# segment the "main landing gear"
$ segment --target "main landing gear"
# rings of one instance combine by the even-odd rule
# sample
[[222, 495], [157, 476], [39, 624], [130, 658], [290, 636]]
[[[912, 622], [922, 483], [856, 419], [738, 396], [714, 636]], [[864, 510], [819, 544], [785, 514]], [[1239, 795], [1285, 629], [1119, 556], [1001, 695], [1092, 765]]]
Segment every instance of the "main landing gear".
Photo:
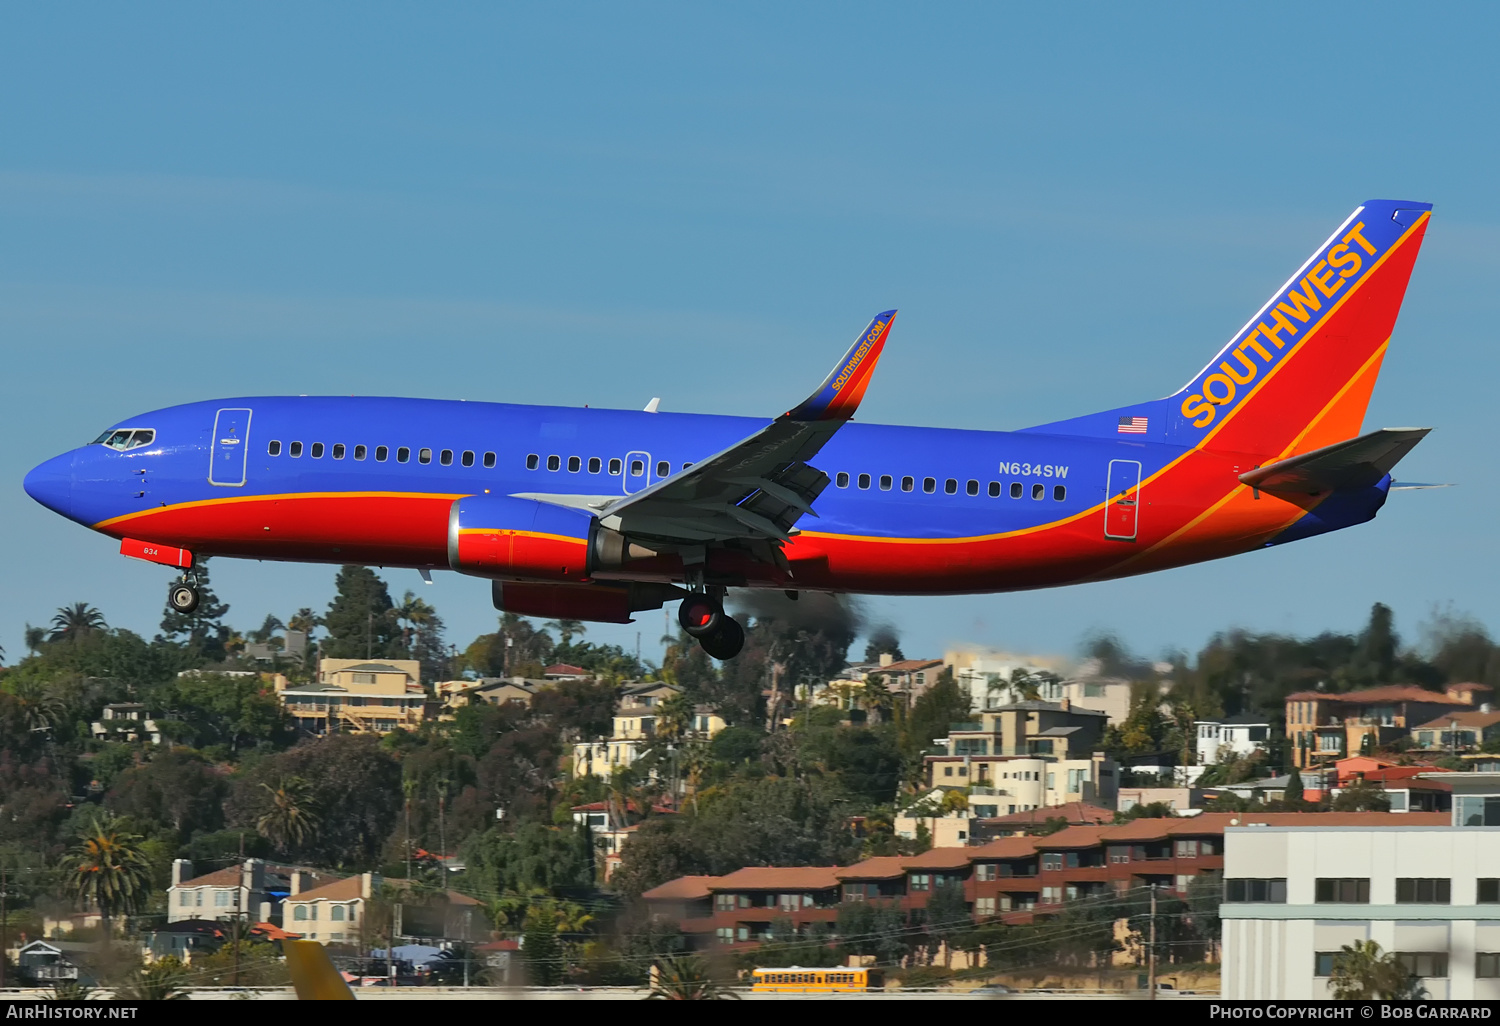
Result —
[[730, 659], [739, 654], [744, 645], [745, 634], [740, 624], [725, 613], [719, 595], [703, 592], [695, 592], [681, 602], [679, 609], [679, 621], [683, 629], [698, 641], [706, 654], [721, 661]]
[[177, 582], [173, 583], [169, 590], [168, 603], [171, 609], [180, 614], [190, 614], [198, 608], [201, 598], [200, 591], [195, 582], [189, 578], [185, 577]]

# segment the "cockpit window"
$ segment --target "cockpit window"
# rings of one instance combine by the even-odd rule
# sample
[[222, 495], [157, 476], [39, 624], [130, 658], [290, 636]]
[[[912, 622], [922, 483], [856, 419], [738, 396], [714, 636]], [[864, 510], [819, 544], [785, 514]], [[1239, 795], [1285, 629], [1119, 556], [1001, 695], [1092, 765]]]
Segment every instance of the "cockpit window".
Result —
[[113, 449], [124, 451], [149, 445], [153, 443], [155, 435], [154, 429], [112, 429], [101, 434], [92, 444], [102, 444]]

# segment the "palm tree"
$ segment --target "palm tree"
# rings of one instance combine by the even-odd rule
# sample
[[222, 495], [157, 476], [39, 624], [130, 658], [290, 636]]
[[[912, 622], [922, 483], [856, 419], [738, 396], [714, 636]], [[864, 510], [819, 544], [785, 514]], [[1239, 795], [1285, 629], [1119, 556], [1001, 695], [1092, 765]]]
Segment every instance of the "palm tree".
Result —
[[69, 606], [59, 608], [52, 619], [52, 626], [48, 641], [75, 640], [99, 630], [108, 629], [102, 613], [96, 608], [84, 602], [80, 602]]
[[264, 644], [269, 642], [276, 631], [286, 629], [286, 625], [273, 614], [268, 614], [260, 628], [251, 631], [249, 636], [251, 640], [259, 644]]
[[142, 968], [118, 990], [116, 997], [123, 1000], [144, 1001], [184, 1000], [188, 995], [179, 989], [185, 982], [188, 976], [188, 967], [174, 956], [168, 955], [154, 960], [151, 964]]
[[581, 637], [586, 634], [587, 630], [586, 626], [581, 620], [561, 618], [544, 623], [544, 629], [556, 630], [561, 638], [561, 646], [566, 647], [570, 646], [572, 637], [576, 635]]
[[694, 712], [694, 703], [686, 693], [679, 691], [662, 702], [655, 717], [655, 731], [657, 736], [667, 742], [675, 742], [686, 736], [692, 727]]
[[400, 603], [392, 611], [398, 623], [402, 625], [403, 648], [410, 652], [416, 634], [431, 623], [436, 612], [434, 608], [408, 589]]
[[111, 918], [119, 914], [129, 914], [143, 908], [150, 895], [151, 871], [141, 836], [125, 831], [119, 819], [106, 812], [95, 817], [62, 862], [64, 889], [72, 898], [98, 907], [103, 921], [104, 944], [109, 943]]
[[715, 980], [701, 960], [696, 957], [667, 957], [653, 967], [653, 981], [647, 999], [670, 1000], [709, 1000], [738, 999], [739, 995], [721, 985]]
[[47, 641], [47, 629], [40, 627], [34, 627], [28, 623], [25, 626], [24, 640], [28, 651], [34, 654], [38, 652], [43, 644]]
[[309, 782], [299, 777], [286, 777], [275, 787], [265, 783], [260, 785], [269, 795], [269, 808], [256, 820], [257, 831], [278, 849], [290, 853], [293, 849], [302, 847], [316, 836], [322, 824], [312, 787]]
[[28, 730], [42, 730], [56, 725], [66, 717], [66, 702], [57, 688], [48, 686], [37, 680], [27, 680], [15, 686], [14, 694], [21, 706], [23, 716]]

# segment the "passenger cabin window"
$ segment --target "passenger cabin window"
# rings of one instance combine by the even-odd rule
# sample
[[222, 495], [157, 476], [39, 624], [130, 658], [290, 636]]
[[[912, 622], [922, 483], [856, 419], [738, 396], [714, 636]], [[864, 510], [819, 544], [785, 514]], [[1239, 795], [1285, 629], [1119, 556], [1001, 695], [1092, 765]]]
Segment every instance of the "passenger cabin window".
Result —
[[318, 459], [323, 457], [325, 448], [324, 443], [319, 442], [315, 442], [311, 444], [310, 454], [311, 458]]
[[958, 485], [957, 479], [947, 479], [945, 482], [944, 489], [946, 494], [956, 494]]
[[448, 466], [452, 464], [453, 460], [453, 451], [445, 449], [440, 452], [439, 460], [442, 466]]
[[432, 449], [424, 447], [418, 450], [418, 462], [423, 465], [430, 464], [432, 457]]
[[582, 464], [580, 457], [576, 456], [568, 457], [567, 468], [570, 473], [576, 473], [581, 470]]
[[1002, 492], [1002, 486], [1000, 482], [996, 481], [991, 481], [988, 486], [988, 493], [990, 497], [999, 497]]
[[558, 471], [561, 467], [561, 458], [557, 455], [549, 455], [547, 459], [547, 470], [553, 472]]
[[846, 472], [837, 472], [835, 480], [836, 486], [840, 488], [847, 488], [850, 481], [850, 475]]
[[366, 459], [368, 450], [366, 445], [361, 444], [354, 446], [353, 458], [358, 461], [362, 461]]
[[591, 475], [600, 473], [602, 466], [602, 462], [600, 458], [596, 457], [591, 457], [588, 462], [588, 471]]
[[857, 479], [857, 485], [860, 490], [868, 490], [871, 485], [871, 476], [866, 473], [861, 473]]
[[630, 473], [632, 477], [637, 477], [642, 476], [645, 472], [645, 466], [644, 461], [638, 460], [631, 460]]
[[299, 441], [292, 441], [289, 447], [289, 455], [293, 458], [300, 458], [303, 453], [303, 443]]
[[483, 466], [486, 468], [493, 468], [496, 466], [497, 458], [495, 452], [485, 452], [483, 458]]
[[272, 440], [268, 446], [268, 455], [274, 457], [280, 455], [282, 450], [282, 443], [278, 440]]
[[623, 466], [622, 461], [618, 458], [613, 458], [609, 460], [608, 469], [608, 473], [612, 476], [621, 476]]
[[376, 461], [381, 462], [387, 461], [389, 454], [389, 447], [382, 445], [376, 447], [375, 454]]
[[967, 494], [971, 496], [977, 496], [979, 493], [979, 481], [970, 479], [967, 483], [966, 488]]
[[890, 475], [882, 475], [880, 478], [880, 489], [884, 491], [888, 491], [892, 489], [893, 485], [893, 477]]
[[411, 452], [409, 447], [399, 447], [397, 450], [397, 462], [401, 463], [405, 463], [409, 462]]
[[1065, 501], [1066, 495], [1066, 486], [1058, 485], [1053, 488], [1053, 495], [1054, 501], [1060, 502]]
[[537, 470], [541, 459], [537, 454], [528, 454], [525, 461], [526, 469], [531, 470]]
[[670, 463], [666, 461], [659, 461], [656, 468], [657, 478], [664, 478], [671, 475]]
[[913, 477], [909, 476], [902, 477], [901, 486], [901, 490], [904, 492], [912, 492], [914, 489], [915, 481]]
[[1014, 499], [1020, 499], [1023, 495], [1023, 484], [1020, 482], [1012, 482], [1010, 488], [1010, 497]]
[[341, 460], [345, 458], [346, 452], [346, 446], [342, 443], [335, 443], [332, 447], [332, 458], [336, 460]]
[[935, 493], [936, 488], [936, 479], [929, 477], [923, 479], [923, 492], [929, 494]]
[[461, 455], [461, 464], [465, 467], [473, 467], [475, 460], [475, 455], [473, 451], [465, 450]]
[[1045, 492], [1045, 487], [1042, 483], [1037, 483], [1032, 486], [1032, 491], [1031, 498], [1034, 500], [1039, 500], [1043, 499]]

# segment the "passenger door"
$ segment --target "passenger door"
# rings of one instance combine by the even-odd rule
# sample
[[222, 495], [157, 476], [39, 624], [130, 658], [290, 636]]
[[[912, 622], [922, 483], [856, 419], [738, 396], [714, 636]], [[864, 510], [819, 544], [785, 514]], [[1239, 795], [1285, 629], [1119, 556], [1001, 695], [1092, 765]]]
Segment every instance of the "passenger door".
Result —
[[1141, 462], [1129, 460], [1112, 460], [1109, 464], [1106, 502], [1105, 537], [1114, 540], [1135, 541], [1138, 533], [1138, 507], [1142, 466]]
[[649, 453], [638, 451], [626, 453], [624, 471], [622, 477], [624, 493], [629, 494], [642, 490], [651, 483], [651, 457]]
[[216, 415], [211, 443], [211, 462], [208, 480], [211, 485], [238, 487], [245, 485], [251, 410], [243, 408], [228, 408], [219, 410]]

